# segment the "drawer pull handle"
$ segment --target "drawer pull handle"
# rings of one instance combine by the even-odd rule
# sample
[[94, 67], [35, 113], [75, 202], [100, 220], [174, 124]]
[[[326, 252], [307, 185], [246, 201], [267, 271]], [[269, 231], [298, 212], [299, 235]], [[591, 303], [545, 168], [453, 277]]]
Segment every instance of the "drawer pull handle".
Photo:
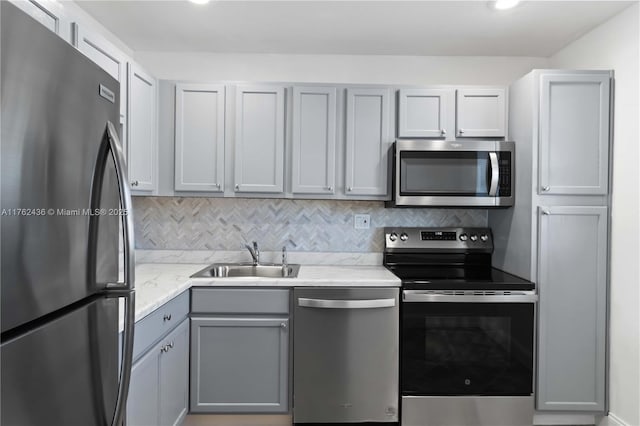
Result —
[[170, 321], [172, 317], [171, 314], [165, 314], [163, 318], [164, 321]]

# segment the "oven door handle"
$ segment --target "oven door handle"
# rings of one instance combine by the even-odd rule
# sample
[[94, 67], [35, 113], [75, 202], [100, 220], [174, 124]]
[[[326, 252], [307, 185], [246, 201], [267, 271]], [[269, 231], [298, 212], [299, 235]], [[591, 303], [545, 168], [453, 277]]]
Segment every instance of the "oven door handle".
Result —
[[498, 157], [496, 152], [490, 152], [489, 155], [491, 169], [490, 178], [490, 186], [488, 196], [496, 196], [498, 188], [499, 176], [499, 170]]
[[512, 292], [508, 295], [486, 295], [467, 294], [463, 295], [441, 294], [436, 294], [427, 292], [423, 292], [419, 290], [403, 290], [403, 302], [428, 302], [451, 303], [536, 303], [539, 297], [533, 292]]
[[298, 306], [309, 308], [332, 309], [360, 309], [383, 308], [396, 306], [396, 302], [395, 298], [387, 299], [377, 299], [355, 300], [332, 300], [320, 299], [298, 298]]

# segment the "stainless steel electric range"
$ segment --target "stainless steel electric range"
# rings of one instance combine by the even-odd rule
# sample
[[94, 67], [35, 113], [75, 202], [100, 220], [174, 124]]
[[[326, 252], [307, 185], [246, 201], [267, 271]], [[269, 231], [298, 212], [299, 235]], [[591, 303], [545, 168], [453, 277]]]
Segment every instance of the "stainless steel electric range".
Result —
[[537, 299], [533, 283], [492, 267], [493, 241], [490, 228], [385, 228], [384, 265], [402, 279], [401, 326], [401, 426], [471, 426], [476, 425], [499, 426], [530, 426], [533, 421], [533, 383], [535, 304]]

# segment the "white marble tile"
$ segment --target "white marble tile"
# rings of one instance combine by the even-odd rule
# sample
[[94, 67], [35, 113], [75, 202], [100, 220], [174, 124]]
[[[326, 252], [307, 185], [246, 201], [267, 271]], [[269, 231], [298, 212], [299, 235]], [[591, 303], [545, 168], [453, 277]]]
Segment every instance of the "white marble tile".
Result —
[[[140, 264], [147, 263], [207, 263], [240, 262], [250, 262], [251, 258], [247, 250], [237, 251], [215, 251], [193, 250], [147, 250], [137, 249], [136, 254], [136, 263]], [[297, 252], [289, 251], [288, 256], [288, 262], [304, 265], [382, 265], [382, 253], [378, 252], [363, 253], [349, 252]], [[261, 262], [281, 263], [282, 252], [277, 251], [262, 251], [261, 256]]]
[[[382, 266], [308, 265], [301, 265], [297, 278], [265, 278], [245, 277], [223, 278], [189, 278], [193, 274], [208, 265], [204, 263], [150, 263], [142, 264], [138, 263], [135, 270], [136, 292], [135, 321], [138, 321], [181, 293], [193, 286], [207, 286], [230, 287], [244, 286], [249, 287], [298, 287], [313, 286], [317, 287], [332, 286], [359, 287], [400, 287], [401, 280]], [[123, 329], [122, 309], [121, 307], [120, 330]]]

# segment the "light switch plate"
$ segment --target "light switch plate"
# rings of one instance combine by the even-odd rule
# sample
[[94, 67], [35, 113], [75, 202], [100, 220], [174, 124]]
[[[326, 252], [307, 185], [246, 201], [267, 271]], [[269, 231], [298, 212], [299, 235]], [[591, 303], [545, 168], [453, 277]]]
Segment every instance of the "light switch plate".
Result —
[[369, 229], [370, 227], [370, 215], [368, 214], [355, 214], [354, 217], [354, 228], [357, 229]]

